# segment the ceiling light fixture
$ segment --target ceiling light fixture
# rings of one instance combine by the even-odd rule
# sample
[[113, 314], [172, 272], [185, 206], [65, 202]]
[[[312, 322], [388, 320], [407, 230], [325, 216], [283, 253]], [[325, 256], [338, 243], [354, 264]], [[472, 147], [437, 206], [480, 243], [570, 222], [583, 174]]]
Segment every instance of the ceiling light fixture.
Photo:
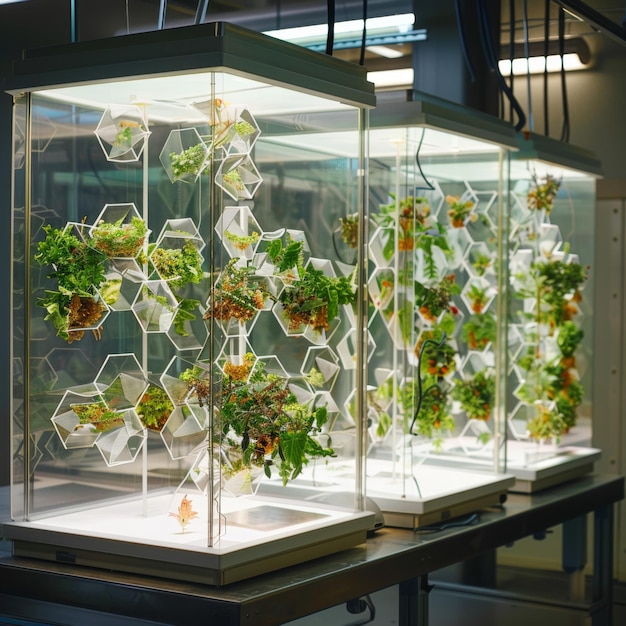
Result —
[[[314, 43], [327, 36], [328, 30], [328, 24], [315, 24], [306, 26], [267, 31], [263, 34], [301, 45], [307, 46]], [[415, 19], [414, 13], [399, 14], [370, 18], [366, 20], [366, 29], [368, 33], [400, 33], [412, 30]], [[338, 22], [334, 25], [334, 34], [336, 38], [340, 37], [353, 38], [359, 36], [363, 31], [363, 19]]]
[[[516, 44], [514, 48], [513, 69], [513, 75], [544, 73], [546, 66], [548, 72], [556, 72], [561, 71], [561, 52], [558, 41], [552, 41], [548, 42], [547, 58], [545, 54], [545, 43], [541, 41], [533, 41], [528, 46], [528, 59], [524, 44]], [[590, 50], [585, 40], [579, 37], [565, 39], [563, 46], [563, 66], [566, 71], [582, 70], [590, 67], [591, 55]], [[500, 73], [504, 76], [509, 76], [511, 72], [511, 59], [507, 57], [508, 51], [503, 47], [499, 64]]]
[[379, 56], [392, 59], [395, 58], [400, 58], [404, 55], [402, 51], [392, 48], [388, 46], [380, 45], [370, 45], [372, 46], [367, 46], [367, 50]]

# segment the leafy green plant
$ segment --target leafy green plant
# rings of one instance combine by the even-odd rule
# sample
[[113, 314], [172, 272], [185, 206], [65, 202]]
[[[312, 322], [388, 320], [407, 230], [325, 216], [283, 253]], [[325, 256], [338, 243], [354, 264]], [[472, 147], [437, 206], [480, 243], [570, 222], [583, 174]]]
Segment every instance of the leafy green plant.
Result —
[[173, 152], [168, 155], [172, 166], [172, 172], [176, 180], [186, 175], [198, 176], [201, 173], [208, 174], [207, 148], [204, 143], [199, 143], [184, 150], [179, 153]]
[[76, 404], [71, 406], [72, 411], [79, 417], [80, 424], [89, 424], [98, 432], [106, 432], [123, 425], [124, 421], [121, 413], [109, 409], [104, 402], [98, 402], [83, 404]]
[[[393, 202], [387, 205], [382, 205], [378, 214], [373, 214], [372, 219], [374, 223], [381, 227], [383, 240], [383, 255], [388, 261], [397, 253], [421, 249], [424, 254], [424, 265], [422, 269], [426, 278], [435, 279], [437, 275], [437, 266], [433, 250], [437, 248], [447, 253], [450, 251], [444, 226], [429, 218], [431, 210], [426, 198], [410, 196], [402, 199], [396, 204], [396, 195], [390, 194]], [[413, 259], [408, 259], [407, 277], [413, 277]], [[411, 284], [398, 276], [399, 281], [403, 284]], [[398, 232], [398, 241], [396, 242], [396, 225]]]
[[530, 210], [538, 211], [545, 210], [547, 215], [551, 213], [554, 201], [558, 193], [561, 183], [561, 179], [556, 179], [553, 175], [548, 174], [541, 180], [533, 173], [533, 183], [527, 194], [527, 205]]
[[240, 323], [251, 321], [263, 307], [267, 293], [258, 280], [254, 280], [254, 268], [248, 265], [238, 265], [238, 259], [231, 259], [221, 273], [214, 287], [212, 301], [204, 315], [204, 319], [213, 319], [224, 322], [228, 322], [233, 319]]
[[150, 258], [162, 279], [167, 281], [173, 288], [180, 288], [190, 284], [198, 284], [202, 279], [204, 275], [202, 269], [202, 257], [197, 248], [191, 240], [186, 240], [183, 244], [181, 248], [165, 248], [159, 247], [155, 248], [151, 254]]
[[472, 283], [466, 293], [467, 298], [470, 302], [470, 307], [473, 313], [478, 314], [483, 313], [489, 299], [487, 288], [476, 283]]
[[[37, 305], [46, 309], [47, 313], [45, 320], [52, 322], [57, 331], [57, 335], [69, 343], [82, 339], [84, 331], [79, 329], [94, 327], [107, 309], [98, 296], [97, 289], [105, 280], [106, 256], [73, 233], [71, 228], [57, 229], [48, 224], [43, 227], [46, 236], [38, 245], [38, 250], [33, 259], [42, 266], [51, 266], [52, 270], [45, 277], [56, 280], [57, 290], [46, 290], [45, 295], [37, 300]], [[101, 333], [97, 328], [94, 333], [98, 339]]]
[[115, 222], [111, 223], [100, 221], [91, 232], [93, 246], [105, 254], [108, 258], [121, 257], [135, 257], [141, 250], [145, 240], [147, 228], [143, 220], [137, 216], [133, 216], [129, 223], [124, 223], [125, 216]]
[[477, 214], [473, 212], [474, 202], [470, 200], [462, 201], [459, 196], [454, 196], [448, 195], [446, 197], [446, 201], [449, 205], [448, 216], [453, 227], [460, 228], [464, 226], [467, 219], [474, 221], [477, 219]]
[[356, 248], [358, 241], [358, 234], [359, 220], [358, 215], [347, 215], [349, 216], [339, 218], [340, 222], [340, 239], [351, 248]]
[[283, 484], [297, 477], [311, 459], [334, 455], [332, 448], [322, 446], [317, 437], [328, 418], [326, 406], [312, 409], [307, 405], [299, 403], [289, 388], [289, 379], [266, 372], [261, 362], [252, 367], [252, 361], [249, 357], [244, 363], [248, 368], [245, 372], [239, 365], [235, 377], [228, 374], [234, 372], [225, 366], [217, 405], [219, 412], [221, 433], [227, 445], [241, 445], [244, 465], [262, 467], [267, 476], [271, 477], [273, 467], [277, 465]]
[[434, 376], [424, 375], [422, 381], [422, 392], [421, 397], [418, 380], [413, 380], [404, 385], [400, 391], [400, 401], [407, 424], [406, 429], [412, 434], [422, 436], [432, 440], [433, 447], [436, 451], [440, 451], [446, 434], [453, 432], [455, 425], [454, 419], [451, 414], [449, 385], [440, 381]]
[[240, 251], [244, 251], [259, 240], [259, 233], [255, 231], [249, 235], [239, 235], [227, 230], [224, 233], [225, 238], [232, 243], [235, 248]]
[[137, 412], [140, 419], [144, 426], [152, 430], [161, 431], [167, 420], [174, 409], [172, 402], [164, 389], [154, 384], [150, 384], [146, 390], [137, 406]]
[[460, 378], [455, 379], [453, 388], [451, 394], [453, 399], [459, 402], [463, 410], [469, 419], [489, 420], [495, 399], [495, 378], [493, 374], [487, 370], [480, 370], [471, 377], [466, 379]]
[[331, 322], [339, 314], [339, 305], [354, 304], [356, 297], [356, 290], [350, 277], [326, 276], [322, 270], [318, 270], [310, 265], [305, 267], [301, 264], [302, 252], [302, 242], [291, 242], [284, 248], [280, 240], [274, 240], [268, 250], [268, 256], [281, 272], [293, 267], [292, 260], [296, 260], [298, 277], [286, 284], [278, 299], [289, 322], [289, 330], [296, 330], [302, 325], [307, 325], [317, 332], [328, 330]]
[[461, 336], [463, 340], [471, 350], [484, 350], [489, 343], [495, 343], [497, 332], [497, 326], [495, 318], [491, 313], [481, 313], [471, 315], [462, 327]]
[[418, 282], [415, 283], [415, 300], [420, 312], [424, 318], [430, 321], [434, 321], [445, 311], [451, 309], [452, 300], [452, 296], [461, 293], [461, 288], [455, 281], [455, 274], [449, 274], [442, 279], [439, 283], [431, 287], [426, 286]]

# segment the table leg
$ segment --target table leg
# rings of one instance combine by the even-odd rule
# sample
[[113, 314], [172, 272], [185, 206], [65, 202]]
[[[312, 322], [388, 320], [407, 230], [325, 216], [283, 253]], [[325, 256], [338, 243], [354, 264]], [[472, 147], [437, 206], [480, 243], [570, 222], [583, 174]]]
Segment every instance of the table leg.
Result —
[[612, 616], [613, 608], [612, 604], [613, 596], [612, 586], [613, 582], [613, 538], [614, 528], [613, 505], [609, 504], [594, 511], [594, 551], [592, 595], [593, 604], [591, 617], [593, 626], [611, 626], [613, 622]]
[[584, 570], [587, 560], [587, 518], [585, 515], [563, 522], [562, 559], [562, 564], [563, 570], [569, 574], [570, 590], [570, 600], [575, 602], [584, 603], [585, 599], [585, 581]]
[[432, 588], [428, 583], [428, 575], [423, 575], [400, 583], [399, 588], [399, 626], [428, 626], [428, 604], [429, 600], [428, 596]]

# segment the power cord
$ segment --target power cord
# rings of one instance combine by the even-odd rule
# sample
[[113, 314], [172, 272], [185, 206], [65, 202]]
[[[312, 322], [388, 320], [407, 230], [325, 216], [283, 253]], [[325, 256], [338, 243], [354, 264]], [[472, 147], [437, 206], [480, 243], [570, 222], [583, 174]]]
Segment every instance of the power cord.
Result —
[[365, 595], [358, 598], [346, 602], [346, 610], [352, 614], [360, 614], [369, 609], [369, 617], [364, 621], [355, 622], [354, 624], [350, 624], [349, 626], [361, 626], [365, 624], [368, 624], [374, 621], [376, 614], [375, 606], [369, 595]]

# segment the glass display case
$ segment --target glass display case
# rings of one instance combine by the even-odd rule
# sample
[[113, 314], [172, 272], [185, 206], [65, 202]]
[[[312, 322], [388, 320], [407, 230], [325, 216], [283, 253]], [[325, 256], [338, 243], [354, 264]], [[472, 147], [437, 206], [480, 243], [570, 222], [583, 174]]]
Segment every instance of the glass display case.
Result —
[[511, 200], [508, 367], [509, 438], [507, 448], [507, 469], [516, 475], [515, 491], [532, 492], [591, 471], [602, 452], [591, 445], [592, 408], [593, 287], [595, 181], [601, 174], [601, 167], [595, 156], [577, 147], [535, 134], [526, 134], [519, 137], [519, 150], [513, 156], [511, 163]]
[[[16, 554], [222, 585], [362, 543], [376, 519], [365, 507], [361, 423], [365, 405], [366, 311], [365, 255], [366, 193], [365, 130], [375, 96], [362, 68], [226, 24], [209, 24], [28, 52], [15, 64], [6, 85], [14, 97], [14, 144], [13, 369], [11, 521], [2, 527]], [[304, 487], [333, 462], [352, 469], [333, 498], [314, 497]], [[352, 257], [339, 256], [332, 234], [337, 224], [357, 216]], [[333, 141], [334, 126], [316, 121], [341, 115], [343, 143]]]
[[[414, 528], [501, 503], [515, 478], [504, 472], [507, 421], [504, 407], [505, 369], [495, 348], [499, 334], [506, 338], [506, 315], [498, 315], [506, 293], [505, 274], [495, 269], [506, 266], [508, 203], [508, 151], [516, 149], [517, 138], [511, 126], [436, 98], [393, 101], [380, 102], [370, 115], [368, 184], [369, 194], [367, 296], [367, 381], [366, 429], [359, 433], [349, 425], [359, 421], [356, 391], [347, 397], [342, 408], [347, 428], [333, 432], [333, 445], [353, 449], [359, 436], [367, 453], [365, 483], [368, 506], [380, 512], [386, 525]], [[353, 467], [338, 460], [316, 469], [316, 479], [308, 485], [294, 483], [307, 498], [331, 498], [354, 480]], [[340, 217], [332, 234], [334, 252], [347, 267], [355, 261], [362, 218], [355, 213]], [[482, 415], [469, 417], [453, 389], [480, 379], [484, 370], [490, 398], [482, 403]], [[350, 152], [353, 139], [340, 116], [321, 113], [310, 119], [314, 128], [334, 129], [332, 150]], [[483, 321], [489, 341], [473, 344], [463, 338], [471, 322]], [[430, 352], [419, 353], [423, 342], [429, 347], [445, 338], [436, 357], [442, 356], [439, 373], [429, 372]], [[292, 150], [297, 149], [298, 134], [279, 134], [270, 140]], [[326, 151], [324, 133], [314, 132], [306, 142]], [[479, 311], [471, 298], [482, 289], [487, 298]], [[348, 343], [339, 346], [342, 363], [348, 367]], [[420, 411], [418, 393], [420, 384], [424, 393]], [[298, 122], [282, 117], [282, 126]], [[431, 413], [438, 403], [440, 408], [435, 419]]]
[[387, 524], [410, 527], [427, 525], [502, 502], [515, 479], [505, 471], [506, 414], [504, 350], [507, 329], [505, 324], [509, 166], [510, 152], [516, 149], [516, 135], [510, 126], [494, 118], [442, 100], [416, 93], [411, 101], [380, 101], [370, 120], [369, 331], [374, 346], [369, 359], [367, 493], [382, 509]]

